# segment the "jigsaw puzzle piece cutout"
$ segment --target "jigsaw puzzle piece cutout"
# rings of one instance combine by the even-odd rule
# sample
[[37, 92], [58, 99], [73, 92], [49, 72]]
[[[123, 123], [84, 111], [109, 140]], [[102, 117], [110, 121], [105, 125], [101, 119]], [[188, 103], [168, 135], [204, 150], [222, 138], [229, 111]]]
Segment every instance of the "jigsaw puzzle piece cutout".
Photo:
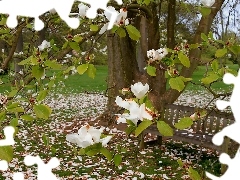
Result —
[[240, 127], [240, 123], [236, 121], [232, 124], [226, 127], [221, 131], [217, 133], [213, 136], [212, 141], [215, 145], [220, 146], [224, 142], [224, 138], [225, 136], [228, 137], [236, 142], [240, 144], [240, 138], [239, 133]]
[[6, 126], [4, 129], [4, 131], [5, 139], [0, 140], [0, 146], [5, 146], [14, 145], [15, 143], [14, 139], [14, 135], [15, 129], [11, 126]]
[[224, 74], [223, 78], [223, 82], [226, 84], [235, 84], [236, 83], [236, 79], [237, 79], [233, 74], [227, 73], [225, 74]]
[[[108, 30], [112, 28], [114, 24], [115, 20], [116, 21], [118, 14], [115, 12], [111, 11], [107, 8], [107, 4], [109, 0], [103, 0], [99, 1], [91, 0], [79, 0], [82, 2], [89, 4], [91, 7], [87, 10], [86, 15], [88, 18], [92, 19], [96, 18], [97, 14], [97, 10], [100, 9], [104, 10], [110, 13], [111, 15], [110, 21], [108, 26]], [[115, 0], [120, 6], [123, 3], [122, 0]]]
[[13, 180], [24, 180], [24, 174], [21, 172], [16, 172], [18, 173], [14, 173], [13, 176]]
[[45, 179], [57, 180], [57, 177], [52, 173], [52, 169], [58, 167], [60, 165], [60, 161], [55, 157], [50, 160], [46, 165], [39, 156], [33, 157], [35, 156], [27, 155], [24, 160], [25, 165], [30, 166], [37, 164], [38, 166], [38, 180], [47, 180]]
[[239, 180], [240, 174], [239, 168], [240, 160], [240, 148], [238, 148], [237, 152], [234, 158], [232, 160], [229, 155], [225, 153], [222, 153], [219, 158], [219, 160], [222, 164], [226, 164], [228, 165], [228, 169], [227, 170], [221, 177], [217, 177], [207, 172], [206, 171], [206, 176], [211, 179], [214, 180], [230, 180], [228, 179], [235, 180]]
[[8, 162], [5, 160], [1, 160], [0, 163], [0, 170], [2, 171], [6, 171], [8, 168]]

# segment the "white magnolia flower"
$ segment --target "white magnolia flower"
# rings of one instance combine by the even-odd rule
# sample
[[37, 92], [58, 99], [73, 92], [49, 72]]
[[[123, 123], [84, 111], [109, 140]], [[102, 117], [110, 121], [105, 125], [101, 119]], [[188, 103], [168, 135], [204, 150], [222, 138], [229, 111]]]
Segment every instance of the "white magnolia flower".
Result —
[[126, 123], [126, 120], [131, 120], [136, 126], [138, 121], [138, 120], [143, 121], [143, 119], [153, 120], [151, 119], [153, 119], [151, 115], [146, 110], [145, 103], [141, 104], [141, 106], [140, 106], [136, 103], [130, 103], [129, 112], [130, 113], [125, 113], [121, 115], [118, 115], [118, 119], [117, 122], [120, 123]]
[[42, 45], [38, 46], [39, 50], [42, 51], [45, 49], [50, 47], [51, 45], [49, 44], [51, 43], [45, 40], [40, 44]]
[[141, 82], [137, 82], [139, 83], [135, 83], [134, 85], [131, 85], [131, 90], [135, 96], [139, 99], [140, 99], [145, 96], [145, 95], [148, 91], [149, 89], [149, 85], [146, 83], [144, 86]]
[[121, 97], [117, 96], [115, 101], [117, 105], [125, 109], [129, 110], [131, 104], [138, 104], [136, 102], [130, 99], [131, 100], [123, 100]]
[[[116, 11], [114, 7], [110, 6], [107, 7], [108, 11], [104, 11], [104, 14], [109, 21], [111, 21], [111, 17], [113, 13], [117, 14], [117, 17], [114, 23], [114, 25], [120, 26], [121, 25], [125, 25], [126, 27], [129, 23], [129, 20], [127, 18], [127, 13], [126, 9], [122, 8], [121, 7], [120, 12]], [[99, 34], [103, 34], [108, 29], [109, 25], [109, 23], [106, 23], [101, 29], [99, 33]]]
[[161, 48], [157, 50], [155, 50], [159, 53], [160, 59], [159, 60], [163, 59], [168, 53], [168, 52], [166, 48]]
[[215, 2], [215, 0], [201, 0], [201, 2], [204, 6], [209, 7], [211, 7]]
[[79, 15], [84, 18], [85, 16], [86, 18], [86, 13], [89, 8], [89, 7], [82, 3], [81, 2], [78, 6], [79, 11]]
[[97, 143], [101, 142], [104, 147], [110, 140], [112, 136], [108, 136], [102, 139], [100, 139], [101, 134], [101, 130], [100, 130], [88, 125], [85, 126], [81, 127], [78, 131], [78, 133], [70, 134], [69, 133], [66, 137], [66, 140], [72, 143], [74, 143], [78, 145], [80, 147], [85, 148], [96, 143]]
[[153, 49], [148, 51], [147, 52], [147, 57], [151, 60], [153, 61], [158, 60], [160, 59], [160, 55], [158, 51], [156, 51]]

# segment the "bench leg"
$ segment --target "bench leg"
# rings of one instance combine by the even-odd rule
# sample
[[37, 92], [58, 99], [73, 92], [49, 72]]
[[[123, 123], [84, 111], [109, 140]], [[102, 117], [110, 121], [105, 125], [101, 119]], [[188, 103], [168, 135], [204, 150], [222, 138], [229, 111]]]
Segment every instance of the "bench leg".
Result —
[[158, 134], [157, 139], [157, 144], [161, 146], [162, 144], [162, 140], [163, 142], [162, 136], [159, 136]]
[[[224, 143], [222, 145], [222, 152], [220, 153], [228, 153], [229, 144], [230, 140], [228, 137], [227, 137], [224, 138]], [[227, 165], [223, 164], [221, 164], [221, 173], [224, 174], [225, 173], [227, 169]]]

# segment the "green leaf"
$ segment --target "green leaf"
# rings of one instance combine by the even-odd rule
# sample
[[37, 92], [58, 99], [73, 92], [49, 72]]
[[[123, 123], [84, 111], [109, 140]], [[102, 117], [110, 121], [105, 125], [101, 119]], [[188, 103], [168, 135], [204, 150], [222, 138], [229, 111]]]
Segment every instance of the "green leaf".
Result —
[[234, 45], [230, 47], [229, 46], [229, 50], [236, 55], [240, 54], [240, 46], [238, 45]]
[[82, 64], [81, 66], [80, 64], [77, 68], [77, 72], [81, 75], [85, 73], [87, 71], [89, 64]]
[[201, 6], [200, 11], [203, 17], [204, 16], [208, 16], [211, 12], [211, 8], [206, 7], [202, 7]]
[[4, 120], [6, 116], [6, 112], [5, 111], [1, 111], [3, 112], [0, 112], [0, 122]]
[[214, 72], [217, 72], [219, 68], [219, 65], [217, 60], [213, 60], [215, 61], [212, 61], [211, 66]]
[[112, 160], [112, 155], [110, 151], [104, 147], [103, 146], [100, 150], [101, 153], [107, 158], [109, 162]]
[[116, 32], [119, 36], [120, 38], [121, 36], [121, 38], [126, 36], [126, 32], [124, 28], [119, 27]]
[[84, 39], [79, 35], [77, 35], [73, 37], [73, 40], [78, 43], [82, 41]]
[[190, 67], [190, 61], [188, 57], [184, 54], [181, 52], [178, 54], [178, 57], [181, 63], [186, 67]]
[[144, 0], [144, 3], [148, 6], [150, 4], [151, 0]]
[[208, 42], [208, 36], [206, 34], [202, 33], [201, 34], [201, 39], [207, 42]]
[[17, 108], [8, 109], [9, 112], [24, 112], [24, 109], [21, 107], [15, 107]]
[[44, 134], [43, 133], [42, 139], [44, 143], [45, 146], [48, 146], [49, 144], [49, 137], [48, 137]]
[[137, 41], [137, 39], [138, 41], [141, 36], [140, 32], [136, 29], [137, 28], [132, 25], [128, 25], [127, 24], [126, 29], [128, 33], [130, 38]]
[[90, 30], [93, 31], [98, 31], [98, 26], [93, 24], [90, 25]]
[[13, 109], [19, 106], [19, 103], [13, 103], [7, 106], [7, 108], [8, 110]]
[[95, 149], [89, 151], [88, 152], [87, 150], [86, 155], [90, 156], [94, 156], [99, 153], [99, 150]]
[[61, 67], [61, 63], [60, 65], [56, 60], [46, 60], [44, 63], [45, 65], [52, 69], [56, 70], [60, 70], [62, 66]]
[[135, 131], [135, 136], [138, 136], [140, 134], [148, 127], [153, 123], [151, 120], [143, 120], [138, 126]]
[[31, 116], [26, 114], [25, 114], [21, 116], [21, 119], [28, 121], [31, 121], [35, 119]]
[[28, 57], [27, 59], [23, 60], [17, 64], [19, 65], [23, 65], [30, 64], [32, 56]]
[[32, 67], [32, 73], [33, 77], [37, 78], [35, 79], [40, 79], [44, 74], [44, 68], [43, 68], [38, 65], [36, 65]]
[[12, 146], [0, 146], [0, 158], [1, 160], [5, 160], [9, 163], [13, 158], [13, 150]]
[[189, 167], [188, 172], [189, 175], [192, 180], [201, 180], [202, 179], [197, 171], [195, 170], [191, 167]]
[[48, 91], [49, 90], [43, 90], [39, 92], [39, 94], [36, 99], [37, 101], [41, 101], [44, 100], [47, 95]]
[[74, 41], [75, 42], [69, 42], [69, 45], [73, 50], [80, 51], [80, 48], [78, 43]]
[[115, 33], [119, 27], [115, 25], [114, 25], [112, 29], [111, 28], [111, 33]]
[[216, 57], [219, 58], [223, 56], [227, 53], [227, 49], [225, 48], [221, 49], [218, 49], [215, 54]]
[[179, 122], [174, 125], [177, 129], [184, 130], [182, 129], [188, 128], [193, 124], [193, 120], [189, 117], [183, 117], [185, 118], [181, 118]]
[[166, 122], [162, 121], [157, 121], [157, 127], [161, 135], [162, 134], [164, 136], [173, 136], [173, 130]]
[[54, 147], [51, 146], [51, 151], [53, 155], [55, 155], [57, 151]]
[[18, 127], [19, 122], [18, 124], [18, 119], [17, 118], [13, 118], [10, 122], [10, 126], [16, 127], [17, 125]]
[[182, 79], [183, 82], [187, 82], [192, 80], [192, 78], [186, 78], [182, 76], [178, 76]]
[[179, 92], [183, 90], [185, 86], [183, 81], [182, 78], [178, 77], [174, 77], [176, 78], [171, 78], [169, 81], [170, 86], [171, 88], [179, 91]]
[[87, 73], [90, 78], [94, 79], [96, 74], [96, 69], [94, 65], [93, 64], [89, 64], [88, 66]]
[[33, 109], [37, 117], [39, 118], [46, 119], [44, 120], [48, 119], [51, 114], [51, 109], [46, 105], [40, 104], [38, 105], [34, 105]]
[[69, 42], [67, 41], [63, 44], [62, 49], [63, 49], [67, 48], [69, 44]]
[[116, 154], [113, 159], [114, 161], [115, 166], [119, 166], [121, 164], [122, 160], [122, 156], [118, 154]]
[[182, 168], [184, 164], [181, 159], [178, 159], [177, 161], [180, 167]]
[[126, 134], [129, 135], [134, 131], [135, 131], [136, 127], [135, 125], [133, 126], [129, 125], [131, 126], [128, 126], [125, 130]]
[[17, 94], [18, 90], [16, 89], [12, 90], [8, 95], [8, 97], [13, 97]]
[[208, 76], [202, 79], [201, 78], [202, 83], [206, 84], [207, 85], [212, 83], [213, 82], [218, 80], [219, 78], [220, 77], [216, 74], [212, 74]]
[[156, 68], [152, 66], [148, 65], [146, 68], [147, 72], [150, 76], [156, 76]]

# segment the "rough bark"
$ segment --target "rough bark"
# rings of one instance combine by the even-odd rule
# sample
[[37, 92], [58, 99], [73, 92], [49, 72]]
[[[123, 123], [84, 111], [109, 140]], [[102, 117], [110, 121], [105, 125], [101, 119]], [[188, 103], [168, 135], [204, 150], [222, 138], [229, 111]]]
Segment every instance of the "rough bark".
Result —
[[[202, 17], [200, 21], [194, 37], [193, 44], [202, 42], [201, 37], [201, 33], [203, 33], [208, 34], [209, 32], [214, 19], [217, 13], [220, 9], [224, 1], [225, 0], [219, 0], [218, 2], [217, 0], [213, 6], [212, 10], [209, 16], [205, 17]], [[180, 75], [181, 75], [188, 78], [189, 76], [190, 78], [198, 65], [201, 54], [201, 50], [199, 49], [194, 49], [190, 51], [189, 56], [190, 62], [190, 66], [189, 68], [183, 67], [183, 68]], [[170, 89], [165, 93], [164, 94], [164, 100], [168, 103], [172, 103], [180, 96], [183, 91], [179, 92], [176, 90]]]
[[171, 49], [174, 49], [175, 45], [175, 31], [176, 15], [176, 0], [169, 0], [168, 5], [168, 11], [167, 28], [167, 47]]
[[[16, 49], [15, 52], [18, 53], [23, 52], [23, 35], [22, 30], [19, 35], [19, 37], [17, 43]], [[22, 65], [18, 65], [19, 61], [20, 63], [22, 59], [19, 57], [15, 57], [14, 60], [14, 67], [15, 73], [19, 73], [22, 69], [23, 71], [23, 67]]]

